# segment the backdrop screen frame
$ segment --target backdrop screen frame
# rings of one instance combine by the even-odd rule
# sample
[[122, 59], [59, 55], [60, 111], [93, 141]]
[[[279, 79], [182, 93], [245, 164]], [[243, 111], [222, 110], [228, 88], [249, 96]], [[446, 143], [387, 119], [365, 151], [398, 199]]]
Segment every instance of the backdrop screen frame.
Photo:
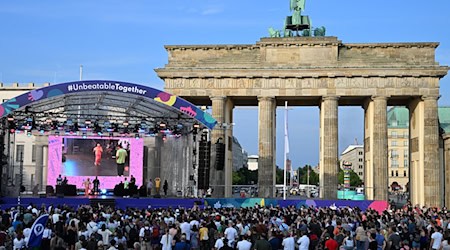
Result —
[[[64, 177], [62, 170], [63, 164], [62, 160], [63, 150], [63, 138], [76, 139], [84, 139], [88, 140], [92, 139], [105, 140], [128, 140], [130, 151], [129, 160], [130, 164], [129, 169], [129, 176], [97, 176], [100, 182], [100, 189], [113, 189], [120, 181], [124, 181], [125, 177], [129, 180], [132, 174], [135, 178], [137, 187], [141, 186], [143, 182], [143, 159], [144, 143], [142, 138], [116, 137], [111, 137], [91, 136], [84, 138], [81, 136], [49, 136], [48, 141], [48, 158], [47, 181], [47, 185], [56, 186], [56, 181], [60, 173]], [[91, 175], [85, 176], [66, 176], [69, 184], [75, 185], [79, 189], [84, 188], [83, 181], [89, 177], [91, 181], [96, 177]]]

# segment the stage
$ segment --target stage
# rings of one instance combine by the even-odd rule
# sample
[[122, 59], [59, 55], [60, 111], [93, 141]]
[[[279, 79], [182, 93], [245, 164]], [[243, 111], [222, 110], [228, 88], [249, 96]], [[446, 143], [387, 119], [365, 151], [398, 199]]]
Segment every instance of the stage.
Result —
[[[41, 198], [37, 197], [25, 197], [21, 198], [21, 205], [26, 207], [31, 203], [39, 207], [43, 205], [47, 206], [58, 206], [67, 205], [75, 208], [81, 205], [95, 205], [99, 203], [106, 205], [114, 206], [121, 209], [125, 209], [131, 207], [141, 209], [150, 208], [175, 208], [179, 207], [190, 208], [197, 204], [202, 208], [206, 206], [217, 208], [233, 207], [237, 208], [246, 207], [252, 207], [256, 205], [263, 206], [278, 206], [282, 207], [293, 206], [297, 208], [306, 207], [334, 207], [338, 208], [347, 207], [357, 207], [362, 210], [373, 209], [382, 212], [388, 208], [388, 202], [384, 201], [371, 201], [367, 200], [361, 201], [339, 200], [305, 200], [289, 199], [285, 200], [279, 199], [257, 198], [224, 198], [218, 199], [208, 198], [204, 199], [182, 198], [153, 198], [149, 197], [133, 198], [128, 198], [109, 196], [77, 196], [73, 197], [66, 197], [62, 198], [54, 197]], [[17, 197], [4, 197], [0, 199], [0, 205], [1, 209], [7, 209], [18, 205], [18, 201]]]

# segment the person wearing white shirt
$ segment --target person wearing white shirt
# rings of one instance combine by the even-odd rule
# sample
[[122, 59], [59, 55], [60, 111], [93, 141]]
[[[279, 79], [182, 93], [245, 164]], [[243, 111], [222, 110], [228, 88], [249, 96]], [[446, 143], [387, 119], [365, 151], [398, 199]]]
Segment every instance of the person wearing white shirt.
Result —
[[440, 228], [435, 227], [435, 231], [431, 236], [431, 244], [430, 244], [432, 249], [436, 249], [434, 250], [440, 249], [441, 245], [441, 243], [443, 236]]
[[299, 250], [308, 250], [309, 248], [310, 241], [306, 234], [306, 232], [302, 231], [300, 231], [301, 236], [302, 235], [298, 240], [297, 242], [299, 246]]
[[220, 250], [224, 245], [223, 241], [224, 239], [223, 235], [220, 233], [218, 238], [215, 242], [214, 247], [215, 250]]
[[55, 212], [52, 216], [52, 220], [53, 224], [56, 224], [59, 220], [60, 214], [56, 213], [56, 210]]
[[234, 247], [234, 243], [236, 239], [238, 236], [237, 230], [233, 227], [233, 223], [231, 222], [229, 222], [228, 227], [225, 229], [224, 234], [225, 236], [228, 240], [228, 246], [232, 247], [232, 248]]
[[108, 229], [107, 229], [105, 224], [103, 224], [101, 228], [102, 229], [100, 229], [96, 232], [99, 233], [102, 237], [103, 244], [106, 246], [109, 245], [109, 238], [111, 234], [112, 236], [112, 232]]
[[200, 224], [198, 220], [194, 219], [190, 222], [190, 224], [191, 230], [195, 224], [198, 229], [200, 225]]
[[290, 233], [290, 235], [284, 239], [283, 238], [282, 245], [284, 250], [295, 250], [295, 241], [292, 235], [292, 233]]
[[190, 231], [191, 227], [189, 223], [184, 220], [183, 221], [180, 225], [181, 233], [181, 234], [185, 234], [186, 236], [186, 242], [188, 243], [190, 242], [190, 238], [191, 234]]
[[162, 249], [160, 250], [172, 250], [172, 246], [173, 236], [169, 234], [169, 229], [167, 229], [165, 234], [161, 237], [160, 244], [162, 245]]
[[18, 234], [16, 237], [15, 239], [14, 237], [13, 244], [13, 250], [18, 250], [22, 249], [25, 245], [25, 241], [23, 236], [22, 234]]
[[252, 245], [251, 242], [248, 241], [248, 237], [245, 235], [243, 235], [243, 240], [239, 241], [237, 244], [237, 250], [250, 250]]

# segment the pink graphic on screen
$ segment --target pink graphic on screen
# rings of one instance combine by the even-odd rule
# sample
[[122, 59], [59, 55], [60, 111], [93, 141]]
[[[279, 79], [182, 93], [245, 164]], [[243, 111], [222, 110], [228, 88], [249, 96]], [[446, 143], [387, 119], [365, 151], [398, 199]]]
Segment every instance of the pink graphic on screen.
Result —
[[[120, 181], [124, 181], [125, 176], [129, 180], [131, 175], [135, 176], [137, 187], [141, 186], [143, 182], [143, 139], [116, 137], [93, 137], [83, 138], [79, 136], [49, 136], [48, 153], [47, 185], [56, 186], [56, 180], [59, 174], [68, 178], [68, 184], [76, 185], [79, 188], [83, 188], [82, 182], [88, 178], [92, 181], [96, 176], [89, 171], [104, 168], [110, 168], [108, 175], [97, 175], [100, 182], [100, 189], [113, 189]], [[117, 175], [116, 164], [107, 166], [104, 155], [102, 162], [96, 157], [96, 153], [91, 144], [98, 145], [97, 143], [102, 144], [102, 153], [107, 154], [108, 148], [105, 144], [110, 142], [114, 142], [127, 145], [129, 152], [129, 162], [127, 170], [122, 177]], [[69, 156], [66, 156], [68, 146], [63, 144], [63, 140], [65, 143], [72, 142], [78, 142], [78, 145], [82, 145], [87, 153], [80, 153], [80, 158], [85, 157], [89, 157], [89, 163], [87, 167], [85, 162], [82, 166], [76, 165], [83, 161], [79, 160], [78, 162], [66, 160]], [[80, 175], [77, 173], [91, 173], [86, 175]], [[83, 169], [85, 171], [78, 171], [78, 168]], [[108, 159], [110, 163], [116, 161]], [[76, 150], [83, 151], [77, 147]], [[68, 167], [69, 161], [72, 165]], [[66, 148], [63, 153], [63, 146]], [[110, 153], [111, 155], [115, 155], [114, 152]], [[109, 173], [114, 172], [114, 174]]]

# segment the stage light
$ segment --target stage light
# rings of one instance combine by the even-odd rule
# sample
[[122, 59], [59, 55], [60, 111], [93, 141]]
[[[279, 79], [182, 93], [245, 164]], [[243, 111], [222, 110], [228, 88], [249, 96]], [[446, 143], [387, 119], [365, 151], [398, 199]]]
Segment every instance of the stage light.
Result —
[[107, 193], [107, 189], [101, 189], [101, 194], [104, 195]]

